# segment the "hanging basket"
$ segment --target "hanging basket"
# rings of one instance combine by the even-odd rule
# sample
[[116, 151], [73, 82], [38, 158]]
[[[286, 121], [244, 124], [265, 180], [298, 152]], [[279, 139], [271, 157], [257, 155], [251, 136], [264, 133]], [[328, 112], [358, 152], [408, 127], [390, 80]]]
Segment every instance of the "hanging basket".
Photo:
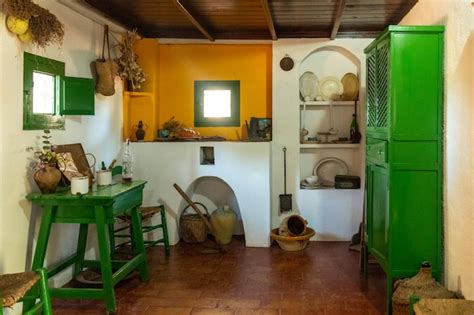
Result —
[[[95, 67], [97, 72], [98, 78], [96, 86], [96, 92], [101, 94], [105, 96], [110, 96], [115, 93], [114, 82], [115, 76], [118, 72], [119, 68], [118, 64], [110, 57], [110, 51], [108, 31], [108, 25], [104, 25], [104, 32], [102, 53], [99, 59], [95, 60]], [[105, 57], [105, 47], [107, 47], [108, 55], [107, 60]]]

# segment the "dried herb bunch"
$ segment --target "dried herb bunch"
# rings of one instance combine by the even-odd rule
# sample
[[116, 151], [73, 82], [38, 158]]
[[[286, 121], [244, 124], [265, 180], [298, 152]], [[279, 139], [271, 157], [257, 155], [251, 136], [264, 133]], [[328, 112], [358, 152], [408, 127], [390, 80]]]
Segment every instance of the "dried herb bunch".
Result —
[[60, 45], [62, 44], [64, 36], [64, 26], [56, 17], [56, 16], [47, 10], [37, 5], [30, 0], [5, 0], [5, 7], [7, 14], [25, 20], [29, 20], [29, 31], [32, 36], [32, 41], [34, 45], [43, 48], [53, 43]]
[[132, 91], [137, 91], [141, 89], [141, 84], [146, 80], [146, 76], [143, 70], [137, 62], [137, 55], [134, 53], [133, 48], [134, 43], [138, 36], [135, 30], [131, 32], [126, 32], [123, 37], [122, 42], [117, 45], [121, 54], [117, 61], [120, 67], [119, 74], [122, 79], [126, 79], [130, 82]]

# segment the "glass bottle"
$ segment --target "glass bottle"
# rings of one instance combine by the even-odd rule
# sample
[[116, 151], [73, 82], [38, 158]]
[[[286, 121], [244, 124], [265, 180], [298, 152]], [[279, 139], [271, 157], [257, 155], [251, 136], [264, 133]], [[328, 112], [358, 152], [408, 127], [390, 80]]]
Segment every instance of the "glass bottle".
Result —
[[122, 182], [125, 183], [129, 183], [132, 181], [133, 173], [133, 157], [131, 151], [130, 145], [130, 141], [128, 138], [126, 141], [126, 145], [123, 153], [122, 162]]
[[352, 121], [350, 127], [350, 139], [352, 143], [359, 143], [361, 139], [361, 135], [359, 131], [359, 127], [357, 121], [356, 115], [355, 114], [351, 115], [353, 116]]

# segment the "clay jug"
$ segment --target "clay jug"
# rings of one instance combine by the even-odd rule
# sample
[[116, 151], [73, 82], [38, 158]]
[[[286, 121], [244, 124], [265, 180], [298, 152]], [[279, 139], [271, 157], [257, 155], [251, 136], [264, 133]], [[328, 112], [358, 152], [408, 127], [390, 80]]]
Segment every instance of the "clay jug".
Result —
[[216, 237], [220, 244], [229, 244], [231, 241], [233, 233], [237, 219], [235, 212], [230, 209], [228, 205], [224, 205], [224, 207], [216, 210], [211, 214], [210, 221], [216, 233]]
[[58, 184], [61, 179], [61, 173], [55, 166], [47, 165], [37, 171], [36, 171], [34, 175], [34, 179], [42, 193], [46, 194], [55, 192]]

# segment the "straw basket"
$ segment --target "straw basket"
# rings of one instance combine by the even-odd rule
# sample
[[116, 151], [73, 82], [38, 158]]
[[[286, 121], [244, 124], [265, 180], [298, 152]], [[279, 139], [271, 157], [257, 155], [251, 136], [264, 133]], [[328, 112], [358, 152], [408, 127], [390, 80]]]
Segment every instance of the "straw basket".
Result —
[[448, 290], [438, 283], [432, 277], [432, 270], [429, 263], [423, 263], [419, 272], [412, 278], [400, 280], [395, 283], [395, 291], [392, 297], [393, 315], [409, 315], [409, 302], [410, 296], [415, 295], [421, 298], [441, 298], [445, 299], [456, 298], [455, 293]]
[[[187, 213], [187, 210], [191, 207], [188, 204], [183, 211], [180, 217], [180, 233], [181, 237], [184, 242], [193, 244], [198, 243], [204, 242], [207, 238], [208, 230], [204, 222], [198, 214]], [[202, 203], [197, 202], [193, 203], [197, 205], [206, 210], [204, 215], [208, 217], [209, 215], [208, 209]]]

